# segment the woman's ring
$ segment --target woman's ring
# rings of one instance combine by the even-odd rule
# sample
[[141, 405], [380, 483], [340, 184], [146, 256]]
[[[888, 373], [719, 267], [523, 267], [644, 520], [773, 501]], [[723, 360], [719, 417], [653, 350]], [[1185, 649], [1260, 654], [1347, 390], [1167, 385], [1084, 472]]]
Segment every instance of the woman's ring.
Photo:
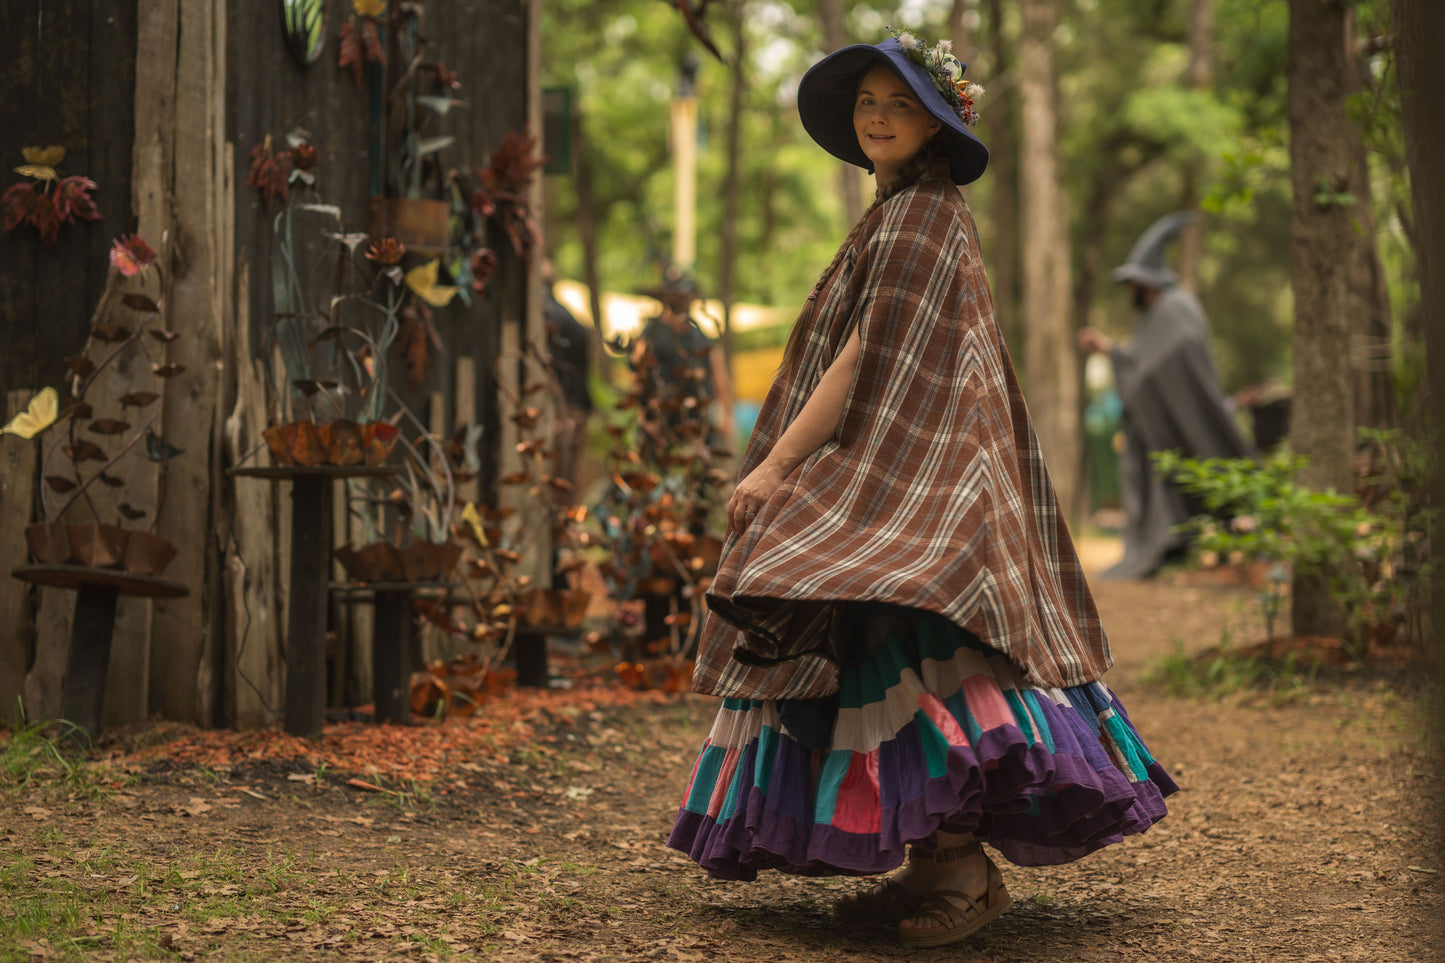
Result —
[[751, 517], [756, 515], [758, 513], [754, 510], [745, 510], [743, 514], [746, 517]]

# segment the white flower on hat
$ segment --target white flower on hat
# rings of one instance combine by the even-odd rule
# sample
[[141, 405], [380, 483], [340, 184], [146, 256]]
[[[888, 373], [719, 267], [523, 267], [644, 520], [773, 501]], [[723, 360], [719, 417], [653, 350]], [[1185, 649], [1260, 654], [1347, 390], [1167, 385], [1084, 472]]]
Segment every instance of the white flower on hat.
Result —
[[979, 118], [972, 100], [983, 95], [983, 88], [971, 82], [965, 83], [962, 76], [966, 68], [951, 52], [952, 43], [944, 40], [930, 47], [924, 45], [912, 34], [887, 26], [886, 30], [897, 42], [910, 61], [923, 68], [932, 84], [963, 123], [967, 126], [977, 125]]

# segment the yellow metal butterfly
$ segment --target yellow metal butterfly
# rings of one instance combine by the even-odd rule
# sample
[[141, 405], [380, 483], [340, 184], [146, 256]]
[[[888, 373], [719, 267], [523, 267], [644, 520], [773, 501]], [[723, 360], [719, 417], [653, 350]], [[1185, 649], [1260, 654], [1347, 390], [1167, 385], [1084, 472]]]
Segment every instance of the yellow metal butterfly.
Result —
[[22, 147], [22, 153], [27, 163], [15, 169], [16, 173], [42, 181], [55, 181], [59, 179], [59, 175], [55, 168], [63, 161], [66, 151], [62, 145]]
[[26, 410], [15, 416], [0, 429], [0, 433], [13, 434], [25, 439], [33, 438], [56, 421], [59, 413], [59, 405], [58, 392], [53, 388], [47, 387], [40, 390], [31, 400]]
[[405, 276], [406, 284], [421, 298], [434, 307], [445, 307], [456, 295], [459, 288], [438, 284], [439, 259], [435, 259], [409, 270]]

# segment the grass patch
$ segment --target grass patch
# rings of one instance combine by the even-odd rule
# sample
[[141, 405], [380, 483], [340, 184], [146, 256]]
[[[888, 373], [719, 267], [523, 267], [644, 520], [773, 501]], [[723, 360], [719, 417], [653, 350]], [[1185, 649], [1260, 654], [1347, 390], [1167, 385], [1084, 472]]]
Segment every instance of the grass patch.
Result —
[[56, 722], [37, 722], [18, 725], [7, 735], [0, 734], [4, 742], [0, 750], [0, 789], [23, 790], [39, 783], [60, 783], [70, 792], [91, 795], [100, 795], [100, 783], [90, 772], [71, 741], [87, 739], [82, 729], [64, 720]]
[[1287, 653], [1279, 659], [1233, 649], [1226, 634], [1219, 646], [1192, 655], [1185, 652], [1183, 641], [1175, 638], [1172, 653], [1163, 657], [1145, 676], [1147, 681], [1175, 697], [1194, 698], [1218, 698], [1243, 694], [1265, 694], [1276, 704], [1286, 703], [1307, 695], [1315, 686], [1323, 663], [1294, 652]]

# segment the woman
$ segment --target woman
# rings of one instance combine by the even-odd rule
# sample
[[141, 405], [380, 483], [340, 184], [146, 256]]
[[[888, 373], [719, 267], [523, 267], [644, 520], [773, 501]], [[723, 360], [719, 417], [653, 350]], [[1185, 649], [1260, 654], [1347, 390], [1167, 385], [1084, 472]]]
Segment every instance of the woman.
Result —
[[799, 108], [804, 128], [829, 152], [875, 173], [878, 196], [823, 274], [794, 328], [729, 501], [729, 535], [709, 599], [693, 688], [726, 699], [698, 760], [669, 844], [689, 854], [715, 878], [752, 879], [762, 867], [804, 875], [879, 874], [908, 864], [885, 882], [839, 901], [843, 919], [895, 923], [908, 946], [936, 946], [961, 940], [1001, 914], [1010, 898], [981, 840], [1022, 866], [1066, 862], [1150, 826], [1166, 813], [1162, 797], [1177, 788], [1148, 752], [1100, 677], [1112, 662], [1104, 633], [1051, 485], [993, 312], [971, 217], [956, 187], [982, 175], [988, 152], [969, 130], [976, 93], [945, 45], [927, 49], [905, 33], [876, 44], [845, 47], [813, 66], [800, 83]]

